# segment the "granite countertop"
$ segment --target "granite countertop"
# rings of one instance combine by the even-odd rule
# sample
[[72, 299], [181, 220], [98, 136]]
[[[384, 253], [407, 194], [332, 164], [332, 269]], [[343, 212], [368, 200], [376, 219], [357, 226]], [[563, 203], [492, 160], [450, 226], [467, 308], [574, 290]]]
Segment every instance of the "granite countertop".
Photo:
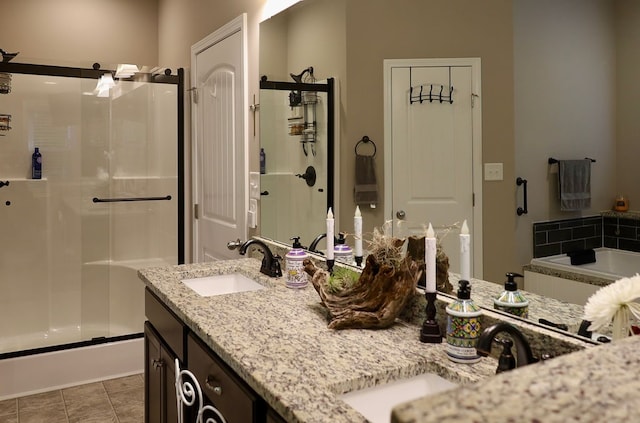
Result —
[[[463, 386], [443, 394], [415, 401], [396, 407], [395, 422], [442, 421], [456, 415], [460, 421], [507, 421], [509, 417], [520, 421], [525, 410], [538, 408], [543, 397], [548, 411], [559, 412], [563, 421], [577, 414], [574, 408], [566, 406], [567, 395], [559, 392], [576, 388], [576, 393], [569, 396], [571, 401], [587, 401], [583, 392], [599, 391], [600, 387], [590, 383], [588, 389], [575, 384], [571, 369], [576, 366], [579, 377], [595, 381], [608, 375], [598, 363], [613, 363], [612, 376], [625, 359], [616, 360], [616, 351], [626, 343], [588, 348], [592, 353], [578, 352], [495, 376], [497, 361], [493, 358], [484, 358], [474, 365], [453, 363], [445, 357], [444, 344], [423, 344], [418, 339], [424, 305], [415, 300], [402, 320], [386, 330], [331, 330], [327, 328], [328, 317], [313, 286], [298, 291], [286, 288], [284, 278], [272, 279], [259, 273], [260, 261], [252, 258], [139, 270], [140, 279], [253, 389], [286, 420], [292, 422], [365, 422], [364, 417], [339, 399], [336, 395], [387, 381], [427, 372], [436, 373]], [[233, 272], [246, 274], [262, 284], [268, 289], [211, 297], [201, 297], [179, 281], [183, 279]], [[537, 326], [514, 320], [538, 352], [560, 339], [558, 351], [564, 353], [579, 350], [589, 346], [580, 341]], [[501, 285], [474, 280], [475, 295], [481, 294], [483, 284], [493, 285], [484, 288], [501, 290]], [[508, 317], [496, 315], [489, 311], [483, 316], [489, 324], [497, 319], [511, 321]], [[439, 296], [439, 316], [448, 298]], [[547, 385], [537, 385], [537, 380], [548, 380]], [[451, 283], [457, 284], [456, 275], [451, 274]], [[593, 402], [601, 408], [609, 402]], [[594, 366], [583, 366], [586, 359]], [[532, 395], [531, 385], [538, 388]], [[498, 409], [505, 419], [498, 418]], [[492, 298], [492, 292], [483, 294]], [[462, 405], [457, 402], [465, 397]]]
[[391, 421], [395, 423], [425, 422], [515, 422], [519, 421], [561, 423], [572, 421], [600, 423], [629, 422], [638, 421], [640, 409], [640, 381], [635, 370], [640, 364], [640, 356], [637, 352], [640, 345], [640, 337], [635, 336], [624, 340], [558, 357], [552, 360], [527, 366], [497, 375], [489, 381], [461, 387], [443, 394], [428, 397], [400, 405], [394, 409]]
[[[259, 273], [260, 261], [252, 258], [139, 270], [139, 275], [146, 285], [253, 389], [286, 420], [292, 422], [365, 422], [365, 418], [335, 395], [392, 380], [427, 372], [436, 373], [451, 381], [463, 384], [473, 383], [494, 375], [497, 364], [495, 358], [485, 358], [473, 365], [453, 363], [446, 356], [443, 344], [424, 344], [419, 341], [420, 326], [399, 321], [390, 328], [382, 330], [332, 330], [327, 328], [328, 317], [312, 285], [300, 290], [286, 288], [284, 278], [269, 278]], [[179, 281], [183, 279], [237, 272], [251, 277], [269, 288], [256, 291], [209, 297], [201, 297]]]

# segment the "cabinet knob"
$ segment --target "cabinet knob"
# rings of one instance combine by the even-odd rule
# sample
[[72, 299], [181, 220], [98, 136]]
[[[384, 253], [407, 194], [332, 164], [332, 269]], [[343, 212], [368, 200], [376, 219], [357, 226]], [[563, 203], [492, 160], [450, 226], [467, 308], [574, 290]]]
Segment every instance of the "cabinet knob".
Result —
[[216, 381], [213, 377], [209, 375], [206, 379], [205, 384], [206, 387], [211, 390], [215, 394], [219, 396], [223, 395], [222, 394], [222, 387], [218, 385], [216, 385]]
[[152, 362], [152, 366], [157, 370], [163, 367], [164, 365], [164, 363], [162, 359], [153, 359]]
[[406, 214], [404, 210], [401, 210], [397, 211], [396, 215], [399, 220], [404, 220], [406, 216]]

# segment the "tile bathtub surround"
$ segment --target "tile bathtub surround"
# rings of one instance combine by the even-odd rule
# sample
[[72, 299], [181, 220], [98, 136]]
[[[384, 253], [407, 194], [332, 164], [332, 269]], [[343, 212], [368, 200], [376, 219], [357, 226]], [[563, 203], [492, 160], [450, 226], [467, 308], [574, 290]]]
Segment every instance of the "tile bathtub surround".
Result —
[[91, 422], [96, 423], [142, 423], [144, 418], [144, 379], [142, 374], [130, 376], [82, 385], [8, 400], [0, 401], [0, 423], [36, 423], [40, 422], [59, 423]]
[[603, 242], [605, 247], [620, 249], [637, 252], [640, 252], [640, 215], [621, 213], [616, 214], [612, 213], [603, 214]]
[[574, 251], [585, 249], [597, 248], [602, 246], [602, 229], [603, 225], [601, 216], [592, 216], [583, 218], [560, 220], [555, 221], [539, 222], [533, 224], [533, 246], [534, 258], [563, 254]]

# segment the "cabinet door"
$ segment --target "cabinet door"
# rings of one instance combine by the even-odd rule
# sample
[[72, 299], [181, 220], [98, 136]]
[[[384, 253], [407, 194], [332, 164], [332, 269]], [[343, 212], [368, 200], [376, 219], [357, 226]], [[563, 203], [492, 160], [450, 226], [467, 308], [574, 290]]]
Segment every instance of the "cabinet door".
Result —
[[150, 423], [162, 422], [162, 394], [163, 386], [161, 366], [161, 351], [160, 340], [156, 335], [148, 322], [145, 322], [144, 332], [145, 336], [144, 340], [145, 350], [145, 422]]
[[175, 385], [175, 364], [174, 366], [175, 355], [163, 344], [162, 340], [149, 322], [145, 322], [145, 423], [175, 423], [177, 420], [177, 409]]

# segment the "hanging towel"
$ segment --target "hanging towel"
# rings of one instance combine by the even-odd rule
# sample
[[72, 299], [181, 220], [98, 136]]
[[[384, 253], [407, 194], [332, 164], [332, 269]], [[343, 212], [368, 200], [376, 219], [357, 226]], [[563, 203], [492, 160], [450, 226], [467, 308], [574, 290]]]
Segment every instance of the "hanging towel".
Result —
[[354, 198], [356, 205], [368, 205], [372, 208], [376, 208], [378, 201], [378, 191], [375, 170], [375, 165], [374, 156], [370, 155], [362, 155], [356, 154], [355, 171], [355, 177]]
[[585, 159], [583, 160], [558, 160], [558, 166], [559, 170], [558, 175], [560, 207], [561, 211], [572, 211], [589, 209], [591, 206], [591, 188], [590, 184], [591, 172], [591, 159]]

